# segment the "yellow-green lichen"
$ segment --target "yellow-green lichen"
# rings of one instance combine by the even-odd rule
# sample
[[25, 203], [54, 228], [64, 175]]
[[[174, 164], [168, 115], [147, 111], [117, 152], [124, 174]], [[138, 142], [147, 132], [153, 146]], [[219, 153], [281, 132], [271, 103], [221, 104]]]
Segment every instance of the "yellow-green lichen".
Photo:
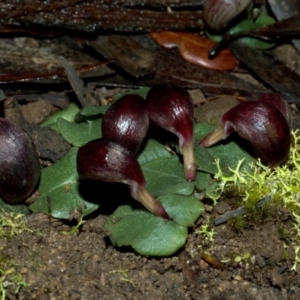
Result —
[[214, 178], [219, 182], [219, 188], [220, 194], [233, 187], [242, 199], [241, 204], [246, 208], [253, 208], [258, 205], [260, 200], [268, 197], [272, 206], [277, 206], [285, 208], [291, 213], [294, 222], [293, 231], [293, 242], [295, 249], [295, 260], [291, 270], [296, 270], [299, 262], [300, 264], [300, 144], [300, 136], [298, 131], [292, 133], [294, 141], [290, 150], [288, 162], [278, 168], [270, 168], [262, 164], [259, 160], [250, 166], [250, 171], [242, 167], [243, 161], [239, 161], [235, 169], [230, 169], [231, 174], [225, 176], [221, 169], [218, 160], [216, 163], [218, 171]]

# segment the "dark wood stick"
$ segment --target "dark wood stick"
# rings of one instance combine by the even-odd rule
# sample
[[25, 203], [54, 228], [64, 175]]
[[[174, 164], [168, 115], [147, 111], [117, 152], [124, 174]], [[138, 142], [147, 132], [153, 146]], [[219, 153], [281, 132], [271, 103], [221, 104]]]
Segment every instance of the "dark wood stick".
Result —
[[175, 30], [193, 29], [198, 30], [203, 28], [202, 12], [201, 9], [203, 0], [198, 1], [176, 0], [144, 0], [140, 1], [136, 0], [119, 0], [115, 1], [105, 0], [51, 0], [47, 1], [33, 0], [8, 0], [4, 1], [0, 1], [0, 25], [4, 26], [6, 25], [25, 26], [40, 25], [50, 27], [56, 27], [93, 32], [97, 30], [111, 30], [129, 32], [136, 31]]

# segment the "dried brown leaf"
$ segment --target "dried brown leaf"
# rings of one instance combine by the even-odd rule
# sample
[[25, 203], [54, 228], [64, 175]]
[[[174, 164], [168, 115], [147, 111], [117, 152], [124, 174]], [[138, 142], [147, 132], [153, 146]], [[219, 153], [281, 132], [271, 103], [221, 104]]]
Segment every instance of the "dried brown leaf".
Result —
[[214, 42], [199, 35], [191, 33], [185, 32], [180, 32], [165, 31], [161, 32], [153, 32], [150, 34], [153, 40], [161, 46], [169, 49], [177, 47], [182, 57], [189, 62], [199, 66], [204, 67], [210, 69], [224, 71], [229, 70], [233, 70], [239, 66], [239, 62], [230, 50], [226, 49], [222, 50], [216, 58], [212, 59], [209, 58], [209, 51], [215, 44]]
[[217, 269], [224, 269], [225, 267], [223, 263], [216, 257], [215, 256], [204, 253], [201, 253], [201, 259], [203, 260], [213, 267]]

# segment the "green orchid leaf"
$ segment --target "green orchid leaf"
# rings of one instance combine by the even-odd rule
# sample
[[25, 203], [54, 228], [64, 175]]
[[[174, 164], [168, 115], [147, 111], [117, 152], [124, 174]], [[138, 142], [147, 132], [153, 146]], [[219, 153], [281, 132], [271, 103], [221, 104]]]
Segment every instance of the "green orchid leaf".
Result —
[[206, 187], [204, 191], [204, 193], [202, 193], [204, 197], [211, 199], [215, 202], [213, 203], [216, 204], [216, 202], [220, 197], [221, 196], [220, 183], [215, 180], [211, 179], [210, 180]]
[[0, 208], [7, 212], [19, 213], [27, 216], [30, 215], [30, 212], [27, 206], [23, 204], [14, 205], [12, 204], [7, 203], [3, 200], [0, 197]]
[[141, 209], [135, 209], [128, 205], [122, 205], [112, 215], [107, 218], [104, 227], [107, 232], [112, 243], [115, 247], [130, 246], [137, 252], [142, 255], [153, 256], [168, 256], [173, 254], [184, 245], [188, 234], [187, 227], [179, 225], [172, 221], [167, 221], [161, 218]]
[[[240, 32], [245, 32], [260, 28], [264, 26], [271, 25], [275, 23], [275, 20], [271, 17], [267, 15], [260, 15], [255, 21], [249, 20], [245, 20], [241, 22], [235, 26], [231, 28], [228, 32], [229, 35], [236, 34]], [[240, 38], [240, 40], [251, 48], [261, 50], [268, 49], [272, 48], [275, 44], [276, 43], [265, 41], [262, 40], [262, 39], [250, 37], [242, 37], [244, 38]]]
[[[224, 142], [221, 144], [207, 148], [207, 151], [213, 156], [215, 160], [219, 159], [222, 172], [226, 175], [230, 173], [229, 168], [234, 169], [237, 167], [239, 160], [243, 160], [243, 165], [242, 163], [241, 170], [246, 168], [250, 171], [249, 165], [254, 162], [254, 158], [247, 152], [243, 148], [233, 141], [228, 142]], [[215, 168], [212, 173], [213, 174], [217, 173]]]
[[198, 170], [196, 178], [194, 182], [196, 190], [200, 192], [206, 191], [205, 190], [209, 185], [211, 185], [212, 180], [211, 178], [211, 174], [205, 172], [199, 171]]
[[217, 168], [215, 162], [215, 157], [210, 152], [207, 148], [204, 148], [197, 145], [195, 149], [195, 154], [196, 158], [198, 171], [199, 170], [204, 171], [213, 174], [217, 172]]
[[70, 122], [74, 122], [75, 118], [77, 114], [80, 110], [78, 106], [76, 104], [72, 103], [66, 108], [54, 114], [46, 120], [39, 126], [44, 127], [49, 127], [55, 129], [58, 133], [59, 131], [57, 127], [57, 122], [58, 118], [62, 118]]
[[203, 211], [204, 207], [200, 200], [195, 197], [194, 194], [188, 196], [180, 195], [169, 194], [158, 197], [161, 202], [171, 218], [173, 222], [179, 225], [188, 227], [193, 225], [193, 224], [199, 217]]
[[275, 23], [276, 22], [274, 18], [268, 15], [261, 15], [257, 17], [254, 22], [256, 25], [260, 25], [260, 27], [265, 26], [271, 25]]
[[57, 123], [57, 127], [60, 133], [64, 138], [67, 142], [74, 146], [79, 147], [85, 144], [90, 141], [101, 137], [101, 125], [102, 119], [97, 119], [92, 121], [88, 121], [79, 123], [70, 122], [62, 118], [58, 118]]
[[172, 157], [170, 158], [161, 158], [142, 164], [141, 165], [147, 183], [147, 187], [151, 193], [155, 196], [164, 195], [169, 193], [186, 195], [190, 195], [194, 190], [195, 183], [185, 181], [183, 171], [183, 165], [179, 161], [178, 157]]
[[215, 126], [206, 124], [195, 124], [195, 137], [196, 141], [195, 152], [198, 168], [199, 170], [207, 172], [214, 175], [217, 171], [216, 160], [219, 159], [220, 163], [221, 170], [227, 175], [229, 171], [228, 168], [235, 169], [239, 161], [243, 159], [244, 161], [241, 169], [245, 168], [249, 169], [250, 163], [254, 161], [254, 158], [245, 150], [233, 140], [227, 141], [227, 140], [219, 142], [219, 143], [211, 147], [205, 148], [199, 146], [198, 144], [201, 139], [214, 130]]
[[147, 189], [156, 197], [163, 195], [172, 194], [184, 195], [189, 196], [194, 192], [195, 188], [200, 191], [206, 194], [205, 189], [210, 188], [214, 181], [209, 173], [203, 172], [198, 171], [196, 179], [194, 182], [189, 182], [185, 180], [183, 170], [183, 166], [177, 157], [172, 157], [170, 158], [161, 158], [141, 165], [147, 184]]
[[203, 204], [193, 195], [189, 196], [175, 195], [171, 194], [159, 197], [159, 199], [171, 217], [172, 221], [167, 221], [141, 208], [136, 208], [129, 205], [122, 205], [106, 220], [104, 227], [109, 234], [109, 238], [113, 244], [118, 247], [125, 246], [132, 246], [140, 255], [161, 256], [166, 256], [171, 255], [184, 246], [188, 234], [187, 227], [192, 225], [199, 217], [203, 210]]
[[[255, 22], [249, 20], [245, 20], [238, 24], [234, 27], [229, 30], [228, 34], [230, 35], [235, 34], [241, 32], [245, 32], [260, 28], [264, 26], [274, 24], [275, 20], [269, 16], [259, 16]], [[265, 50], [263, 49], [268, 49], [276, 45], [272, 42], [263, 41], [262, 39], [250, 37], [244, 37], [239, 39], [241, 41], [250, 47], [254, 49]]]
[[202, 197], [202, 198], [207, 197], [213, 199], [220, 196], [220, 193], [217, 192], [218, 185], [214, 179], [212, 174], [205, 172], [201, 171], [197, 171], [197, 176], [195, 182], [195, 188], [197, 192], [197, 193], [201, 193]]
[[[187, 182], [184, 178], [182, 159], [180, 155], [171, 154], [161, 143], [154, 139], [148, 139], [138, 159], [143, 171], [147, 183], [147, 187], [152, 194], [156, 196], [168, 194], [169, 193], [174, 194], [191, 195], [193, 192], [195, 187], [199, 190], [204, 191], [207, 186], [211, 184], [211, 179], [209, 174], [201, 172], [198, 172], [195, 182]], [[204, 131], [203, 136], [213, 127], [208, 125], [207, 129]], [[204, 129], [201, 125], [200, 130]], [[214, 162], [213, 158], [212, 156], [212, 161]]]
[[[213, 41], [217, 42], [221, 42], [224, 37], [228, 38], [232, 35], [234, 35], [242, 32], [251, 34], [251, 30], [257, 29], [265, 26], [274, 24], [275, 20], [270, 16], [266, 15], [262, 15], [254, 20], [244, 20], [239, 23], [228, 30], [225, 35], [216, 34], [211, 32], [208, 29], [206, 32], [206, 36]], [[269, 49], [275, 45], [273, 42], [263, 41], [262, 39], [251, 37], [241, 37], [240, 40], [251, 48], [260, 50]]]
[[138, 158], [138, 160], [140, 164], [144, 164], [150, 161], [152, 161], [161, 158], [169, 158], [174, 157], [161, 143], [154, 139], [148, 139], [145, 144]]
[[78, 115], [81, 115], [77, 118], [83, 117], [81, 118], [87, 118], [96, 117], [100, 115], [104, 115], [108, 109], [111, 105], [110, 103], [109, 105], [93, 106], [89, 106], [82, 109], [78, 112]]
[[115, 101], [124, 96], [128, 94], [136, 94], [140, 96], [145, 99], [146, 99], [146, 97], [150, 89], [149, 87], [141, 87], [141, 88], [130, 90], [129, 90], [125, 92], [120, 94], [116, 94], [113, 98], [114, 102]]
[[206, 31], [205, 29], [205, 34], [207, 38], [217, 43], [221, 42], [224, 36], [225, 35], [215, 33], [215, 32], [210, 31], [212, 30], [207, 29]]
[[63, 158], [54, 164], [42, 170], [41, 177], [38, 189], [40, 196], [34, 203], [29, 206], [30, 210], [34, 212], [42, 212], [50, 215], [56, 218], [65, 219], [69, 219], [73, 212], [77, 211], [81, 213], [85, 216], [96, 210], [100, 206], [94, 202], [89, 202], [84, 199], [79, 190], [79, 177], [76, 168], [76, 159], [78, 148], [73, 147], [69, 151]]
[[215, 129], [216, 127], [215, 125], [199, 123], [198, 123], [194, 125], [195, 143], [195, 154], [197, 162], [198, 170], [204, 171], [213, 174], [217, 172], [217, 169], [215, 163], [215, 157], [209, 152], [208, 148], [204, 148], [198, 145], [200, 140]]
[[249, 31], [251, 30], [260, 28], [264, 26], [271, 25], [275, 23], [275, 20], [271, 17], [267, 15], [261, 15], [263, 16], [259, 16], [255, 21], [249, 20], [244, 20], [230, 29], [229, 29], [228, 33], [230, 34], [234, 34], [236, 33]]

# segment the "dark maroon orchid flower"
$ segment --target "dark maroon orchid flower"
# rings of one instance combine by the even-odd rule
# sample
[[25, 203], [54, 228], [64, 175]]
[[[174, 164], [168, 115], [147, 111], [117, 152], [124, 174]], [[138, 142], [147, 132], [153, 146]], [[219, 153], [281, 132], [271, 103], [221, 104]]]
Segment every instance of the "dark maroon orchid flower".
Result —
[[160, 85], [152, 88], [149, 92], [146, 99], [147, 109], [150, 118], [154, 123], [178, 136], [179, 140], [179, 149], [183, 157], [185, 177], [187, 181], [194, 181], [196, 176], [196, 171], [197, 167], [194, 152], [194, 142], [193, 119], [193, 102], [188, 92], [180, 87], [173, 85]]
[[169, 216], [160, 202], [152, 197], [146, 188], [146, 182], [140, 166], [135, 156], [128, 150], [116, 143], [103, 138], [101, 139], [93, 140], [79, 149], [77, 157], [77, 170], [81, 179], [88, 180], [95, 180], [109, 182], [120, 182], [128, 185], [133, 198], [139, 201], [150, 211], [154, 214], [169, 220]]
[[222, 139], [226, 139], [231, 133], [236, 132], [243, 138], [249, 141], [252, 145], [257, 154], [262, 160], [263, 162], [271, 167], [274, 167], [279, 165], [286, 160], [289, 152], [291, 142], [289, 113], [287, 105], [281, 97], [268, 95], [264, 97], [259, 98], [258, 101], [242, 102], [225, 113], [222, 118], [222, 127], [215, 130], [200, 141], [200, 145], [204, 147], [208, 147], [213, 145]]
[[127, 94], [113, 103], [103, 117], [102, 128], [102, 134], [104, 138], [117, 143], [128, 149], [131, 153], [136, 154], [147, 133], [149, 124], [149, 119], [146, 110], [146, 102], [141, 96], [133, 94]]
[[19, 203], [31, 195], [39, 180], [40, 176], [40, 165], [38, 156], [34, 145], [29, 136], [22, 128], [8, 120], [0, 117], [0, 167], [1, 171], [0, 184], [0, 195], [6, 201], [13, 204]]

